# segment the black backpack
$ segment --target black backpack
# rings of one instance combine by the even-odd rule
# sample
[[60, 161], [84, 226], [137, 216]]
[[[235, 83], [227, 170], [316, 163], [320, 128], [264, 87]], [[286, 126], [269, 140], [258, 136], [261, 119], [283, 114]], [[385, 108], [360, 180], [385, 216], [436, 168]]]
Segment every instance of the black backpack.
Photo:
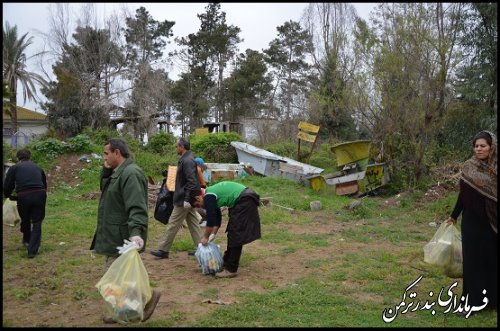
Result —
[[164, 179], [159, 191], [154, 211], [154, 218], [164, 224], [167, 224], [170, 216], [173, 210], [173, 192], [168, 191], [166, 185], [166, 179]]

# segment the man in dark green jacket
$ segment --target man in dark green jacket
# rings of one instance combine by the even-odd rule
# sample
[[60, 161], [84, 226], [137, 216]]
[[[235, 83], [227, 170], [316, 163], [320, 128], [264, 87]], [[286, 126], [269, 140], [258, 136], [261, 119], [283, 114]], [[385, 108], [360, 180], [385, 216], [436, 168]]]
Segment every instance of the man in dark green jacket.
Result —
[[[97, 254], [106, 255], [105, 270], [109, 268], [119, 255], [117, 247], [123, 245], [125, 239], [135, 243], [140, 252], [144, 251], [147, 238], [148, 222], [148, 186], [146, 178], [141, 168], [136, 165], [129, 157], [130, 155], [126, 143], [121, 139], [113, 138], [104, 144], [104, 165], [101, 175], [101, 195], [98, 208], [97, 227], [91, 247]], [[154, 290], [151, 299], [144, 308], [144, 316], [143, 321], [147, 320], [152, 314], [160, 297], [160, 293]], [[110, 317], [104, 317], [103, 322], [108, 323], [116, 322]]]

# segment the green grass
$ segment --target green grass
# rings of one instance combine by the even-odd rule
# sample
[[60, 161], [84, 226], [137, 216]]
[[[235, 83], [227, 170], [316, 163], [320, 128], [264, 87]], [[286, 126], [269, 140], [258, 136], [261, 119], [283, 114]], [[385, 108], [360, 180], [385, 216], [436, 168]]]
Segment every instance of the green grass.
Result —
[[[453, 191], [434, 201], [422, 202], [423, 193], [416, 191], [401, 197], [395, 206], [384, 207], [384, 201], [395, 198], [387, 196], [366, 197], [360, 200], [361, 205], [352, 210], [348, 208], [355, 199], [335, 196], [331, 188], [319, 192], [282, 178], [267, 178], [254, 176], [238, 180], [251, 187], [263, 197], [272, 197], [272, 203], [296, 209], [293, 213], [281, 208], [260, 208], [262, 227], [261, 243], [274, 249], [258, 251], [245, 250], [239, 265], [249, 270], [261, 259], [268, 257], [293, 258], [301, 254], [306, 256], [301, 265], [310, 272], [305, 276], [288, 275], [292, 282], [284, 284], [268, 279], [255, 279], [260, 291], [244, 288], [237, 292], [237, 304], [212, 306], [208, 313], [191, 316], [173, 306], [168, 312], [168, 316], [156, 316], [141, 327], [172, 327], [179, 326], [202, 327], [497, 327], [497, 311], [485, 311], [466, 320], [452, 314], [444, 314], [445, 307], [437, 307], [435, 316], [428, 309], [400, 314], [390, 323], [385, 323], [381, 317], [385, 309], [393, 308], [401, 302], [404, 291], [418, 276], [424, 275], [418, 286], [418, 299], [424, 304], [430, 291], [438, 293], [443, 287], [447, 289], [454, 281], [443, 274], [441, 269], [424, 264], [422, 248], [438, 228], [429, 227], [430, 222], [442, 222], [453, 208], [457, 194]], [[69, 297], [72, 305], [66, 310], [76, 309], [83, 311], [103, 302], [94, 286], [102, 271], [101, 261], [91, 257], [88, 249], [95, 229], [98, 200], [77, 198], [84, 193], [98, 191], [98, 169], [93, 166], [80, 172], [81, 184], [76, 187], [60, 185], [48, 199], [41, 251], [35, 260], [28, 260], [20, 242], [19, 232], [9, 228], [11, 236], [4, 236], [3, 267], [3, 298], [18, 305], [32, 304], [33, 309], [47, 309], [60, 296]], [[196, 284], [204, 287], [198, 297], [216, 300], [224, 296], [224, 283], [210, 283], [210, 285]], [[173, 252], [194, 250], [189, 232], [176, 237], [172, 247]], [[164, 225], [151, 219], [149, 232], [158, 234], [164, 231]], [[186, 274], [186, 266], [176, 265], [172, 270], [174, 276], [181, 277]], [[322, 211], [310, 212], [309, 201], [321, 200]], [[328, 233], [315, 231], [315, 226], [336, 226]], [[17, 322], [13, 319], [4, 319], [3, 326], [15, 326]], [[307, 255], [328, 249], [329, 255]], [[461, 278], [454, 291], [458, 296], [461, 292]], [[165, 285], [164, 280], [151, 281], [153, 286]], [[147, 248], [154, 248], [157, 242], [151, 238]], [[51, 326], [49, 322], [40, 322], [40, 326]], [[171, 305], [167, 289], [166, 300]], [[15, 309], [4, 305], [4, 310]], [[176, 283], [166, 283], [173, 287]]]

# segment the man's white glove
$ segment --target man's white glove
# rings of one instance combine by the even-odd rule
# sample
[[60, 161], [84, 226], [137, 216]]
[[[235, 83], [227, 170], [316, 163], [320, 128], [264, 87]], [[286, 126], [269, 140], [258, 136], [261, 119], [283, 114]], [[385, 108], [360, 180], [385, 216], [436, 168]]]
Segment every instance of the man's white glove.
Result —
[[192, 208], [191, 204], [189, 202], [185, 201], [184, 202], [183, 207], [187, 209], [190, 208]]
[[121, 255], [131, 250], [132, 249], [137, 249], [137, 247], [135, 243], [130, 241], [126, 239], [124, 239], [124, 244], [121, 246], [117, 246], [116, 248], [118, 249], [118, 253]]
[[208, 242], [211, 242], [215, 239], [216, 235], [217, 234], [211, 233], [208, 238]]
[[133, 236], [129, 238], [131, 242], [133, 242], [136, 246], [138, 249], [142, 249], [144, 245], [144, 240], [139, 236]]

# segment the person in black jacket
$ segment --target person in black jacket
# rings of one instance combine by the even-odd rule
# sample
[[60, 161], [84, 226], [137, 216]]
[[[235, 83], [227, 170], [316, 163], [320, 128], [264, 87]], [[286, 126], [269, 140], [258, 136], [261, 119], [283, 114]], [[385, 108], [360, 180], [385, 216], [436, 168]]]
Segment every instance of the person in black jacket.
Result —
[[[495, 134], [489, 131], [481, 131], [473, 139], [472, 145], [474, 150], [474, 155], [463, 164], [460, 176], [460, 189], [455, 206], [451, 214], [445, 222], [449, 224], [455, 223], [461, 214], [461, 228], [463, 267], [463, 283], [462, 296], [470, 306], [483, 307], [487, 304], [486, 309], [497, 309], [498, 287], [498, 253], [497, 224], [498, 220], [497, 211], [497, 139]], [[478, 310], [463, 310], [459, 315], [466, 318]]]
[[[31, 152], [26, 149], [22, 149], [17, 152], [17, 156], [19, 163], [11, 167], [7, 172], [4, 183], [4, 196], [12, 200], [17, 200], [18, 211], [21, 218], [20, 230], [23, 234], [23, 245], [27, 248], [28, 258], [34, 258], [38, 251], [41, 243], [42, 227], [42, 222], [45, 217], [45, 211], [47, 195], [47, 185], [45, 172], [37, 165], [31, 161]], [[12, 195], [15, 188], [16, 196]]]
[[174, 207], [166, 227], [166, 230], [159, 242], [159, 250], [151, 250], [151, 254], [161, 259], [168, 258], [170, 248], [173, 243], [175, 237], [185, 219], [193, 241], [196, 248], [201, 240], [202, 234], [196, 210], [192, 206], [196, 197], [201, 195], [201, 189], [196, 167], [196, 163], [190, 150], [190, 143], [184, 138], [180, 138], [176, 143], [176, 153], [180, 156], [177, 167], [175, 186], [175, 190], [173, 196], [173, 203]]

